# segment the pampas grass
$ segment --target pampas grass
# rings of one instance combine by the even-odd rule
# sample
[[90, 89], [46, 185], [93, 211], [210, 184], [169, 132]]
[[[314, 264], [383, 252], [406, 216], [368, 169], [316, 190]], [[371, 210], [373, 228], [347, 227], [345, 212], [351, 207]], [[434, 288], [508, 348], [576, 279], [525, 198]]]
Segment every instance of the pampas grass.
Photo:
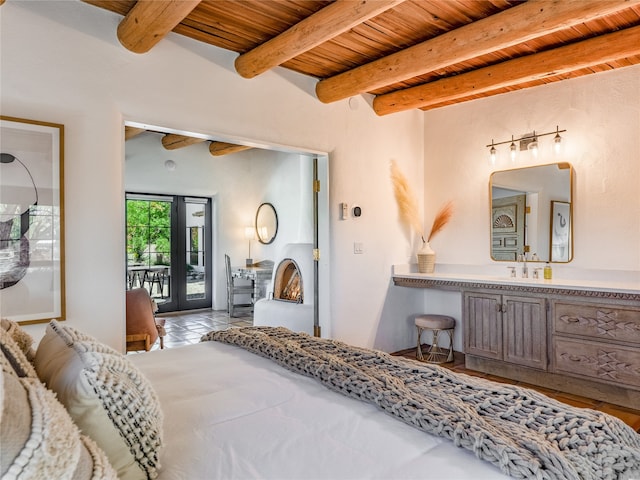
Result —
[[399, 168], [394, 160], [392, 159], [390, 168], [395, 197], [397, 202], [401, 221], [421, 236], [424, 243], [424, 231], [422, 222], [420, 219], [418, 206], [416, 197], [406, 178]]
[[453, 214], [453, 203], [450, 201], [441, 208], [434, 219], [431, 230], [427, 239], [427, 242], [430, 242], [432, 238], [444, 228], [450, 220]]
[[[397, 202], [401, 221], [416, 232], [421, 238], [424, 244], [425, 237], [423, 225], [420, 219], [418, 206], [416, 197], [406, 178], [400, 170], [395, 161], [392, 159], [390, 168], [395, 197]], [[447, 225], [453, 214], [453, 203], [450, 201], [443, 206], [437, 213], [426, 241], [428, 242]]]

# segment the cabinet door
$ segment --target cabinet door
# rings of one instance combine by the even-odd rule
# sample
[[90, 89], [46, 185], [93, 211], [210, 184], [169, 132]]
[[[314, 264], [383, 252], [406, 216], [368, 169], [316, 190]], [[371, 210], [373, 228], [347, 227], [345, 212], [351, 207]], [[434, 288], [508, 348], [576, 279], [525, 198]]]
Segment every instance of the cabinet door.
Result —
[[504, 296], [503, 301], [504, 360], [513, 363], [543, 370], [547, 369], [546, 301], [547, 300], [539, 298]]
[[502, 339], [501, 300], [501, 295], [469, 292], [464, 293], [464, 320], [465, 354], [474, 355], [483, 357], [502, 360], [503, 356]]

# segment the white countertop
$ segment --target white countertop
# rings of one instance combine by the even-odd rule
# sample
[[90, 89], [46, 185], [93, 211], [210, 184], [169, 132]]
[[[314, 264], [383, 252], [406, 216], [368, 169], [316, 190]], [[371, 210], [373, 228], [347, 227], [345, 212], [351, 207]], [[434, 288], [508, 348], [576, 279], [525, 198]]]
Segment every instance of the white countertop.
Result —
[[[477, 283], [520, 286], [529, 286], [538, 288], [571, 289], [577, 289], [591, 291], [616, 292], [634, 294], [640, 294], [640, 272], [631, 271], [625, 272], [597, 271], [570, 271], [565, 267], [557, 269], [567, 274], [567, 278], [560, 277], [549, 280], [533, 278], [533, 265], [529, 265], [529, 278], [522, 278], [520, 270], [516, 271], [518, 276], [514, 278], [510, 277], [505, 264], [498, 267], [490, 266], [436, 265], [434, 273], [418, 273], [416, 264], [393, 265], [393, 277], [467, 283]], [[504, 275], [500, 275], [500, 271], [504, 271]], [[578, 278], [581, 274], [585, 278]], [[542, 270], [539, 274], [542, 278]], [[486, 270], [487, 274], [481, 271]]]

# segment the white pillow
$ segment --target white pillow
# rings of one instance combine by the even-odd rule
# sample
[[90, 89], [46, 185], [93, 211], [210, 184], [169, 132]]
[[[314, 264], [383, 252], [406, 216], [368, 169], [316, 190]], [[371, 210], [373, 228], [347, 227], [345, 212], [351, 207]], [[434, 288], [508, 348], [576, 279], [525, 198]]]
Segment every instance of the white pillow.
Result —
[[55, 394], [46, 388], [37, 378], [19, 377], [3, 370], [0, 374], [0, 478], [8, 480], [18, 479], [25, 480], [47, 479], [92, 480], [117, 480], [116, 472], [111, 466], [104, 452], [99, 449], [92, 440], [81, 434], [61, 404], [55, 399]]
[[77, 425], [105, 451], [120, 479], [127, 480], [156, 478], [159, 466], [159, 451], [162, 444], [162, 415], [157, 397], [149, 382], [125, 356], [92, 338], [54, 320], [49, 325], [37, 349], [34, 364], [39, 377], [54, 391]]

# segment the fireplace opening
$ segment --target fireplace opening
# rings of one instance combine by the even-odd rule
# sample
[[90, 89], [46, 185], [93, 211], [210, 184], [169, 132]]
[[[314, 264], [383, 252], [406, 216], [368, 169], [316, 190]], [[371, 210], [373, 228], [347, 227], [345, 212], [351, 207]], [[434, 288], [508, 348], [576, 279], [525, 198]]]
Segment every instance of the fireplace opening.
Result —
[[280, 262], [277, 268], [274, 280], [273, 298], [277, 300], [298, 303], [303, 303], [303, 285], [302, 278], [298, 264], [290, 258], [286, 258]]

